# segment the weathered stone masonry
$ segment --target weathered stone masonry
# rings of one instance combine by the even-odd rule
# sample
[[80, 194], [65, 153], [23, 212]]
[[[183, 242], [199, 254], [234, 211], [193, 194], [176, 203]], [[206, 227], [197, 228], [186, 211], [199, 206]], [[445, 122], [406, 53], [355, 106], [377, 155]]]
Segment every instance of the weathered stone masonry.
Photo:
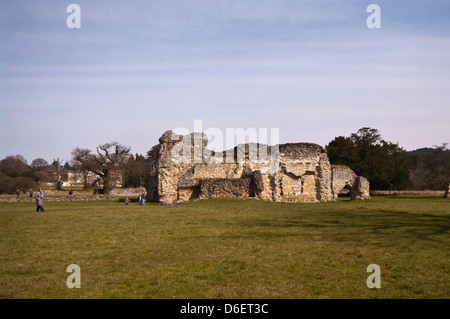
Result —
[[[368, 180], [357, 175], [348, 167], [330, 165], [325, 149], [319, 145], [308, 143], [298, 143], [280, 144], [273, 147], [262, 144], [251, 143], [237, 146], [233, 149], [218, 153], [207, 149], [207, 136], [202, 133], [194, 133], [184, 136], [177, 135], [171, 131], [166, 131], [149, 153], [149, 172], [147, 188], [149, 199], [154, 200], [164, 205], [172, 205], [184, 202], [212, 198], [254, 198], [269, 201], [300, 203], [334, 201], [342, 188], [349, 188], [353, 199], [370, 199]], [[183, 156], [184, 161], [174, 160], [174, 154]], [[181, 147], [181, 141], [190, 141], [187, 147]]]

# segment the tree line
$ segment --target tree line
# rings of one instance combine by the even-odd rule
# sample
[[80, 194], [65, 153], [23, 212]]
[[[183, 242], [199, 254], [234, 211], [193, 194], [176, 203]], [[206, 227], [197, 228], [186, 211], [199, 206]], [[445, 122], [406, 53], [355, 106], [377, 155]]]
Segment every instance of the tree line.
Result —
[[117, 142], [103, 144], [98, 146], [95, 153], [88, 149], [76, 147], [72, 152], [72, 157], [70, 161], [66, 161], [64, 165], [60, 164], [59, 159], [53, 161], [51, 165], [44, 158], [38, 158], [33, 160], [30, 165], [22, 155], [18, 155], [8, 156], [0, 161], [0, 193], [15, 193], [17, 189], [24, 192], [30, 189], [36, 189], [40, 183], [51, 183], [55, 184], [57, 189], [61, 187], [60, 178], [59, 174], [70, 171], [74, 171], [83, 175], [84, 184], [83, 189], [98, 186], [96, 181], [89, 185], [87, 175], [91, 172], [98, 175], [102, 183], [104, 191], [109, 191], [113, 186], [113, 177], [120, 173], [124, 187], [139, 187], [145, 185], [146, 167], [146, 161], [144, 156], [139, 154], [131, 154], [131, 148], [120, 144]]
[[43, 158], [37, 158], [32, 161], [30, 165], [27, 162], [25, 158], [21, 155], [12, 155], [6, 157], [0, 161], [0, 193], [15, 193], [17, 189], [24, 191], [37, 188], [40, 181], [52, 181], [52, 172], [56, 169], [55, 165], [56, 161], [50, 164]]
[[[331, 164], [348, 166], [358, 175], [366, 177], [369, 181], [371, 189], [385, 190], [390, 189], [446, 189], [450, 181], [450, 150], [447, 143], [431, 148], [424, 148], [407, 152], [397, 144], [384, 140], [378, 130], [368, 127], [364, 127], [347, 137], [341, 136], [336, 137], [325, 147]], [[84, 189], [94, 185], [87, 185], [87, 176], [91, 171], [101, 179], [104, 190], [108, 191], [114, 187], [114, 179], [119, 173], [122, 177], [122, 183], [124, 187], [136, 187], [145, 186], [145, 182], [151, 151], [147, 152], [147, 157], [139, 154], [131, 155], [131, 148], [115, 142], [98, 145], [94, 151], [84, 148], [77, 147], [73, 149], [71, 160], [63, 165], [56, 159], [50, 164], [42, 158], [34, 159], [29, 166], [23, 155], [8, 156], [0, 161], [0, 193], [13, 193], [18, 189], [24, 191], [37, 188], [39, 182], [52, 182], [58, 185], [59, 179], [58, 175], [62, 172], [71, 170], [76, 171], [84, 175]]]
[[370, 183], [370, 188], [374, 190], [382, 190], [395, 189], [399, 190], [414, 189], [420, 190], [429, 189], [438, 190], [447, 188], [450, 181], [450, 150], [447, 143], [437, 146], [407, 152], [396, 143], [389, 142], [383, 139], [380, 132], [376, 129], [368, 127], [364, 127], [347, 137], [339, 136], [332, 140], [326, 147], [331, 164], [348, 166], [358, 175], [366, 177]]

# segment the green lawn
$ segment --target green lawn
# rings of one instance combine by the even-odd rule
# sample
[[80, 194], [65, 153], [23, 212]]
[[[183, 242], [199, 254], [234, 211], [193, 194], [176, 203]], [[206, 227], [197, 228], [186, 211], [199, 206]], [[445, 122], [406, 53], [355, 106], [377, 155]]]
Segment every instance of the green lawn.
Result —
[[[45, 202], [46, 213], [36, 213], [34, 203], [0, 203], [0, 298], [450, 298], [449, 254], [450, 200], [436, 197], [376, 196], [367, 201], [349, 201], [344, 199], [336, 202], [309, 204], [272, 203], [254, 200], [210, 200], [165, 207], [150, 203], [143, 207], [111, 201], [79, 202]], [[81, 289], [70, 289], [66, 286], [67, 268], [72, 263], [81, 267]], [[365, 270], [372, 263], [381, 267], [381, 289], [369, 289], [365, 281], [370, 274]]]

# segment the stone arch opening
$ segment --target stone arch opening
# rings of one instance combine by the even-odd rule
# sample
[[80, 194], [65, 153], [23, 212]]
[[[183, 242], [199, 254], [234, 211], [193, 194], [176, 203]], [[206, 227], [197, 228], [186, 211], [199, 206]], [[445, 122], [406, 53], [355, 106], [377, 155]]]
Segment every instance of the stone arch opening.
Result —
[[351, 197], [352, 185], [348, 184], [346, 184], [343, 188], [338, 191], [338, 197], [346, 197], [350, 198]]

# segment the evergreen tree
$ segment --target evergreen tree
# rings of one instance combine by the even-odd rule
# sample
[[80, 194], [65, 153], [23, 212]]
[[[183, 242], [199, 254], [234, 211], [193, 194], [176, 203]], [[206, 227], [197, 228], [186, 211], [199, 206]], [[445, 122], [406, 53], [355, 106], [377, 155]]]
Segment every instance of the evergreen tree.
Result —
[[339, 136], [329, 143], [326, 147], [331, 164], [336, 164], [345, 165], [351, 168], [358, 175], [366, 177], [369, 181], [372, 189], [404, 189], [411, 186], [409, 175], [410, 161], [405, 150], [400, 147], [396, 144], [383, 140], [379, 130], [368, 127], [363, 127], [356, 133], [351, 134], [350, 137]]

